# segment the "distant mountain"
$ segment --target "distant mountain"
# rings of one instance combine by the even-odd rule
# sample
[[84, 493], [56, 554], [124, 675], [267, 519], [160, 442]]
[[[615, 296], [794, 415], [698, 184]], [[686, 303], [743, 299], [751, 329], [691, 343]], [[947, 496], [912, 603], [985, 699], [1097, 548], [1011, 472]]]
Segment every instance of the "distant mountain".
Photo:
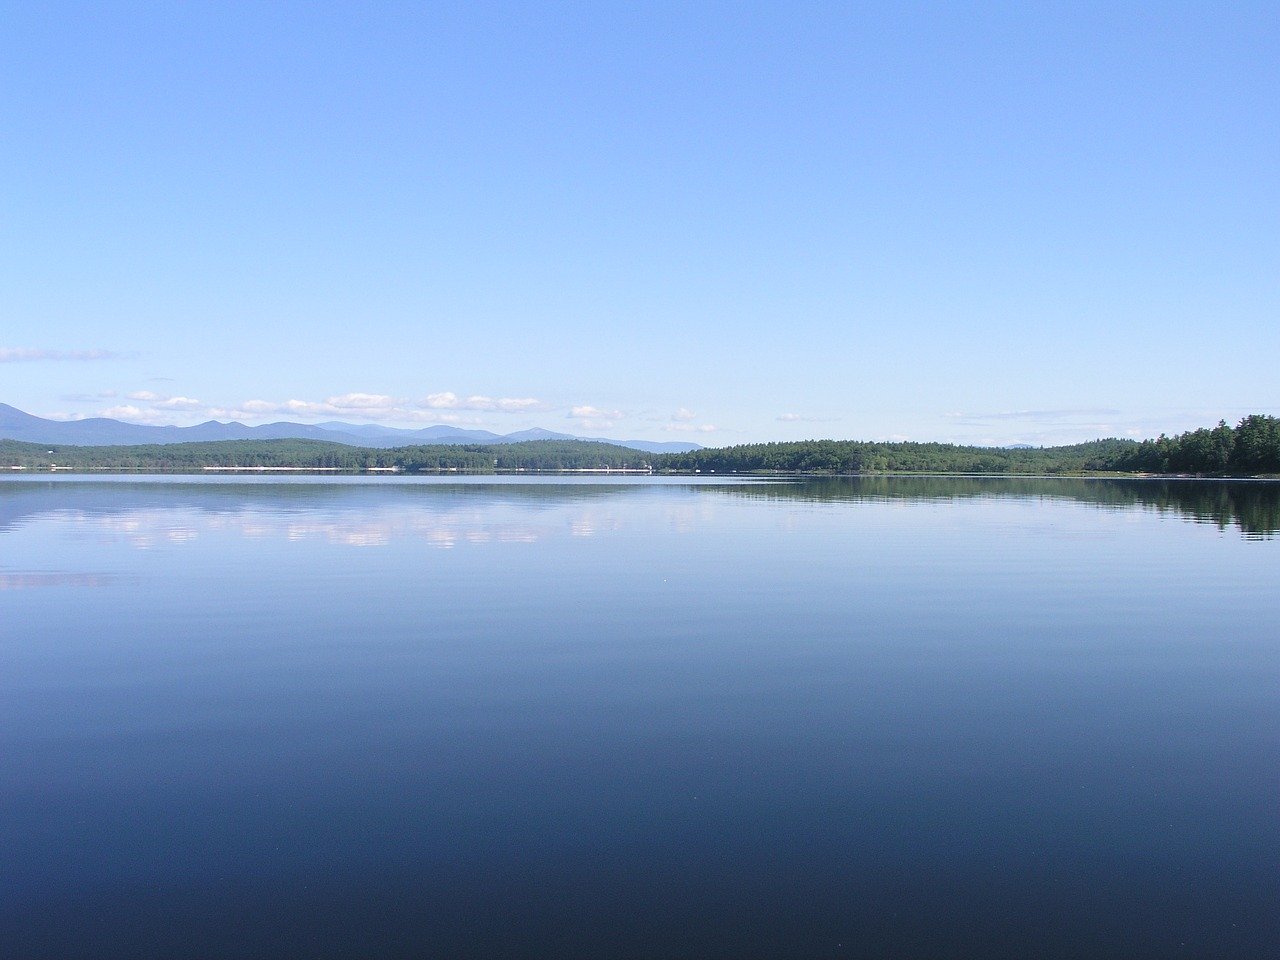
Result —
[[664, 442], [637, 440], [614, 440], [603, 438], [579, 438], [593, 440], [597, 442], [608, 443], [653, 453], [682, 453], [705, 449], [700, 444], [684, 441], [668, 441]]
[[404, 445], [430, 443], [446, 437], [449, 443], [488, 443], [505, 442], [500, 435], [485, 430], [466, 430], [451, 426], [439, 425], [418, 429], [396, 428], [378, 424], [356, 424], [334, 421], [311, 425], [318, 428], [359, 438], [361, 445], [374, 446]]
[[425, 443], [441, 442], [448, 443], [503, 443], [503, 437], [490, 431], [478, 430], [463, 430], [452, 426], [438, 425], [417, 430], [405, 431], [397, 436], [401, 438], [398, 442]]
[[[537, 440], [559, 440], [584, 439], [561, 433], [550, 431], [540, 428], [533, 428], [507, 435], [504, 439], [505, 442], [519, 442]], [[606, 441], [612, 443], [615, 441]]]
[[312, 425], [318, 428], [335, 432], [344, 433], [365, 438], [395, 435], [407, 431], [403, 431], [377, 424], [354, 424], [335, 421], [331, 421]]
[[696, 443], [677, 441], [661, 442], [657, 441], [627, 440], [622, 441], [599, 437], [579, 437], [538, 428], [534, 428], [500, 437], [496, 442], [519, 442], [537, 440], [586, 440], [594, 442], [606, 443], [654, 453], [667, 453], [688, 452], [704, 448]]
[[0, 402], [0, 438], [32, 442], [95, 446], [133, 444], [161, 444], [203, 441], [290, 438], [326, 440], [354, 445], [367, 445], [363, 438], [327, 430], [311, 425], [279, 422], [253, 427], [237, 422], [224, 423], [212, 420], [188, 427], [138, 425], [107, 418], [90, 418], [74, 421], [55, 421], [34, 416]]
[[562, 440], [591, 439], [649, 452], [684, 452], [703, 448], [698, 444], [683, 442], [621, 441], [601, 438], [583, 438], [537, 428], [517, 432], [505, 436], [482, 430], [466, 430], [446, 425], [437, 425], [419, 429], [394, 428], [376, 424], [356, 424], [334, 421], [317, 424], [302, 424], [283, 421], [257, 426], [212, 420], [186, 427], [140, 425], [107, 418], [90, 418], [73, 421], [55, 421], [34, 416], [0, 402], [0, 438], [39, 443], [91, 446], [154, 444], [226, 440], [271, 439], [311, 439], [368, 447], [386, 447], [441, 444], [494, 444], [553, 439]]

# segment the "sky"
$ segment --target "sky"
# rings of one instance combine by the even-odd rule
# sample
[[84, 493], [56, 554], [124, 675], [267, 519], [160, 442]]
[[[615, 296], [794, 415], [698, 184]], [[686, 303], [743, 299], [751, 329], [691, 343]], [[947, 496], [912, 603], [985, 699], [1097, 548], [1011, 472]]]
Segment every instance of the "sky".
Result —
[[786, 3], [35, 3], [0, 0], [0, 399], [45, 418], [111, 417], [145, 423], [345, 421], [419, 427], [444, 422], [505, 433], [534, 426], [583, 435], [725, 444], [820, 437], [1054, 444], [1111, 436], [1148, 437], [1280, 410], [1280, 20], [1273, 2]]

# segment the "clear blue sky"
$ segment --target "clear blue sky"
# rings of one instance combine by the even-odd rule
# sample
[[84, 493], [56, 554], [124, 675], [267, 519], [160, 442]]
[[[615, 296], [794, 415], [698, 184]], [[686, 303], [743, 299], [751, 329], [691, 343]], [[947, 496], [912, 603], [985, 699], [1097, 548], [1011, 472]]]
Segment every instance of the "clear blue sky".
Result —
[[503, 432], [534, 425], [576, 433], [722, 444], [819, 436], [1050, 443], [1175, 431], [1253, 412], [1280, 414], [1280, 25], [1275, 3], [327, 3], [24, 3], [0, 3], [0, 400], [44, 416], [112, 415], [144, 422], [328, 420], [474, 424]]

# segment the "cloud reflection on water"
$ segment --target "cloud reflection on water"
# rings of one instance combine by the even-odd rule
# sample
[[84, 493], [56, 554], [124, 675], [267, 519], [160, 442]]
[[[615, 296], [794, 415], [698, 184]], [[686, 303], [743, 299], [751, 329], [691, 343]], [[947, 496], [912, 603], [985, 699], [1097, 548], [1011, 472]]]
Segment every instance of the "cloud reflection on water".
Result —
[[[52, 510], [32, 518], [63, 529], [69, 536], [105, 543], [125, 543], [140, 551], [163, 546], [184, 546], [207, 536], [234, 536], [250, 540], [324, 543], [357, 548], [384, 547], [401, 540], [418, 540], [438, 549], [452, 549], [462, 545], [531, 544], [554, 537], [592, 538], [622, 531], [626, 525], [620, 513], [589, 504], [552, 511], [478, 510], [441, 511], [398, 505], [381, 508], [367, 504], [351, 510], [297, 511], [274, 511], [258, 509], [203, 511], [186, 506], [125, 508], [114, 512]], [[673, 526], [689, 527], [688, 511], [672, 507], [670, 521]]]
[[58, 587], [96, 588], [109, 586], [119, 581], [119, 576], [105, 573], [87, 573], [56, 571], [10, 571], [0, 573], [0, 591], [37, 589], [41, 588]]

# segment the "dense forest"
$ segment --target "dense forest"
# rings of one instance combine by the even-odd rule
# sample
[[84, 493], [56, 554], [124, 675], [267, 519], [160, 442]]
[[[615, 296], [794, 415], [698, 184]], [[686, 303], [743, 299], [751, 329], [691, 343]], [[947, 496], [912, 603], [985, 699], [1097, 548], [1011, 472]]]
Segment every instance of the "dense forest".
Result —
[[1105, 440], [1070, 446], [1046, 448], [1008, 448], [978, 447], [933, 443], [884, 443], [853, 441], [818, 440], [794, 442], [753, 444], [664, 455], [658, 462], [662, 469], [684, 472], [751, 473], [769, 472], [792, 473], [920, 472], [996, 474], [1054, 474], [1114, 470], [1116, 460], [1138, 445], [1135, 441]]
[[658, 472], [766, 474], [939, 473], [1002, 475], [1042, 475], [1123, 472], [1225, 476], [1280, 474], [1280, 418], [1253, 414], [1233, 428], [1222, 422], [1217, 427], [1144, 441], [1107, 439], [1069, 446], [1038, 448], [975, 447], [935, 443], [886, 443], [826, 440], [753, 444], [669, 454], [652, 454], [611, 444], [588, 441], [537, 441], [492, 445], [424, 445], [388, 449], [355, 447], [315, 440], [263, 440], [96, 447], [56, 446], [0, 440], [0, 467], [36, 470], [185, 472], [212, 467], [304, 468], [354, 472], [394, 469], [408, 473], [447, 471], [475, 472], [650, 469]]
[[1233, 428], [1222, 422], [1216, 427], [1145, 441], [1107, 439], [1069, 446], [1034, 448], [991, 448], [932, 443], [884, 443], [824, 440], [755, 444], [664, 455], [656, 463], [661, 469], [674, 471], [837, 473], [923, 472], [975, 474], [1074, 474], [1098, 472], [1128, 472], [1237, 476], [1280, 473], [1280, 418], [1252, 414]]
[[303, 468], [350, 472], [396, 469], [405, 472], [460, 471], [482, 473], [523, 470], [646, 469], [655, 456], [636, 450], [598, 442], [541, 440], [497, 445], [429, 445], [392, 448], [364, 448], [316, 440], [276, 439], [99, 447], [46, 445], [0, 440], [0, 466], [47, 471], [55, 467], [75, 471], [149, 471], [172, 472], [199, 471], [209, 467]]
[[1280, 418], [1260, 415], [1245, 416], [1234, 429], [1222, 421], [1213, 429], [1204, 428], [1171, 437], [1161, 436], [1134, 446], [1117, 460], [1114, 469], [1155, 473], [1180, 473], [1222, 475], [1280, 474]]

